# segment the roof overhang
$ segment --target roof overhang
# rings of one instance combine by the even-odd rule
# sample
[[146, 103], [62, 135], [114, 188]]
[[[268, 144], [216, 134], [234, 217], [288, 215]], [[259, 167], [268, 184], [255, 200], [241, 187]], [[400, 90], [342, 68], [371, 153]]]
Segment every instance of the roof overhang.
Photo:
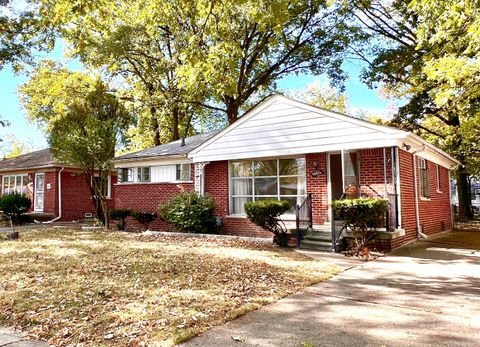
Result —
[[159, 156], [143, 157], [139, 158], [119, 159], [115, 159], [111, 161], [115, 169], [116, 168], [125, 167], [126, 164], [129, 167], [153, 166], [158, 165], [167, 165], [172, 164], [189, 163], [193, 161], [188, 158], [186, 154], [181, 155]]

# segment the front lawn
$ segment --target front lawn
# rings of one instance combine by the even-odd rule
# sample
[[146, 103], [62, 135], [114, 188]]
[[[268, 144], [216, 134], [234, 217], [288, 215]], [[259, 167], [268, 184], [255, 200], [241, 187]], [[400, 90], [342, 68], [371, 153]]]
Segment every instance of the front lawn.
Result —
[[31, 337], [44, 339], [57, 346], [79, 345], [114, 345], [118, 346], [149, 345], [167, 346], [183, 341], [212, 327], [269, 303], [309, 285], [330, 277], [340, 270], [333, 265], [312, 260], [291, 250], [282, 250], [268, 244], [233, 240], [161, 237], [146, 237], [133, 234], [60, 230], [22, 231], [20, 241], [0, 241], [0, 324], [15, 326], [27, 331]]

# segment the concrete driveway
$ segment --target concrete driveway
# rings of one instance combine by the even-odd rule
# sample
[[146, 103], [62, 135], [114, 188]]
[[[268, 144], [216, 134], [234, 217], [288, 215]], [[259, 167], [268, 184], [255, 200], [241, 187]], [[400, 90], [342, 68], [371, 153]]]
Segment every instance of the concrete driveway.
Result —
[[393, 252], [387, 257], [363, 264], [342, 273], [333, 278], [224, 325], [215, 328], [202, 335], [187, 342], [184, 346], [471, 346], [480, 345], [480, 232], [453, 233], [430, 240], [416, 243]]

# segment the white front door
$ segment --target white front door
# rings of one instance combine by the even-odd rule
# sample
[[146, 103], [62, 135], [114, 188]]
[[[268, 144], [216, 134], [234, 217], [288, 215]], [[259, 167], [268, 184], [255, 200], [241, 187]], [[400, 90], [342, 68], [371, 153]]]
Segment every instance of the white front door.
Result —
[[43, 212], [44, 208], [44, 173], [38, 173], [36, 174], [35, 175], [35, 179], [34, 206], [34, 211], [37, 212]]

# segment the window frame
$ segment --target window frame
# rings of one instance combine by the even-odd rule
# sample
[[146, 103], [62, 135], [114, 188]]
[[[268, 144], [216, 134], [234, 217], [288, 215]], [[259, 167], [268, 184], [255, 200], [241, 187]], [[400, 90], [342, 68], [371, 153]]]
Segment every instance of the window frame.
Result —
[[442, 192], [440, 172], [440, 165], [436, 164], [436, 190], [439, 194], [440, 193]]
[[[27, 195], [28, 193], [28, 187], [29, 181], [28, 174], [13, 174], [9, 175], [3, 175], [2, 178], [2, 188], [1, 190], [2, 196], [6, 194], [10, 194], [14, 192], [18, 192], [18, 193]], [[5, 192], [5, 179], [8, 178], [9, 180], [9, 184], [8, 193]], [[21, 177], [20, 181], [21, 181], [20, 187], [21, 187], [20, 191], [17, 190], [17, 177]], [[10, 188], [10, 184], [12, 177], [13, 179], [13, 188]], [[24, 180], [25, 176], [27, 178], [27, 182], [25, 186], [24, 184]]]
[[[191, 181], [191, 174], [192, 168], [191, 163], [179, 163], [181, 164], [176, 164], [176, 181], [179, 182], [187, 182]], [[184, 170], [184, 166], [187, 165], [188, 165], [188, 170], [186, 171]], [[183, 177], [185, 172], [188, 172], [188, 177]]]
[[[112, 185], [112, 178], [110, 174], [107, 177], [107, 195], [104, 197], [107, 199], [111, 199]], [[95, 175], [91, 177], [91, 186], [93, 186], [93, 181], [94, 179], [99, 177], [98, 173], [97, 175], [96, 173]]]
[[419, 183], [420, 197], [424, 199], [430, 199], [431, 195], [430, 180], [427, 160], [423, 158], [419, 158]]
[[[136, 182], [141, 183], [150, 183], [151, 181], [151, 166], [144, 166], [140, 167], [137, 167], [136, 170], [136, 178], [137, 178]], [[148, 169], [148, 179], [145, 179], [146, 174], [147, 173], [143, 171], [147, 169]]]
[[[296, 156], [292, 157], [261, 158], [243, 160], [245, 159], [232, 160], [228, 162], [228, 177], [229, 211], [229, 215], [243, 217], [246, 213], [233, 213], [233, 204], [234, 198], [252, 198], [248, 201], [256, 201], [257, 199], [270, 198], [280, 200], [283, 198], [298, 198], [300, 197], [305, 198], [307, 195], [307, 165], [305, 156]], [[277, 195], [255, 195], [255, 178], [272, 178], [275, 177], [277, 181]], [[289, 194], [281, 194], [281, 178], [291, 178], [293, 177], [303, 179], [304, 194], [297, 194], [293, 195]], [[302, 174], [297, 173], [296, 175], [280, 175], [280, 160], [287, 160], [289, 159], [303, 159], [304, 163], [304, 169]], [[276, 163], [276, 176], [255, 176], [255, 170], [254, 163], [260, 161], [270, 161], [275, 159]], [[246, 179], [251, 179], [251, 195], [239, 194], [233, 195], [233, 182], [236, 180], [243, 180]], [[245, 176], [233, 177], [233, 162], [250, 162], [251, 172], [251, 176]], [[288, 212], [283, 215], [289, 217], [294, 216], [294, 213]]]

